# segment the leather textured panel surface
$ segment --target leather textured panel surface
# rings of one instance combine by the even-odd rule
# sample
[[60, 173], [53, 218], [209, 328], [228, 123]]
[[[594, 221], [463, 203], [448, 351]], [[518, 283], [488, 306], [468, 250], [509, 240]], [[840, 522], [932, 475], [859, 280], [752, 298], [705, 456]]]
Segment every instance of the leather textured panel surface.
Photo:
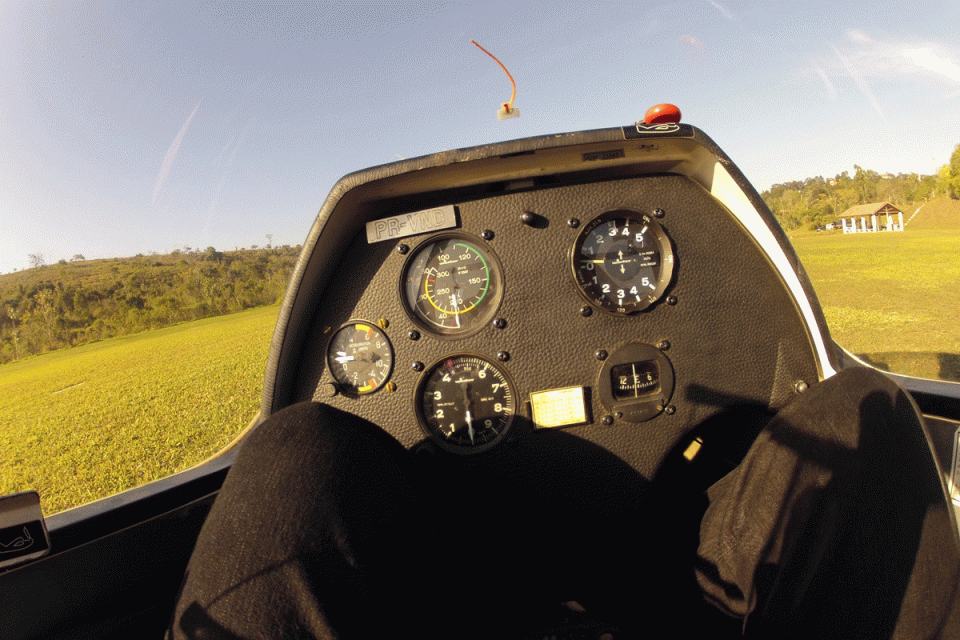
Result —
[[[362, 229], [345, 253], [319, 307], [297, 371], [296, 400], [315, 399], [347, 410], [380, 425], [409, 448], [425, 438], [414, 414], [414, 391], [420, 374], [410, 366], [417, 361], [428, 366], [445, 356], [473, 352], [494, 360], [501, 350], [511, 354], [504, 367], [516, 382], [520, 416], [513, 430], [515, 438], [539, 437], [530, 431], [529, 394], [534, 391], [578, 385], [588, 387], [593, 424], [565, 429], [569, 434], [592, 441], [621, 458], [646, 477], [653, 475], [668, 453], [698, 424], [727, 408], [776, 409], [792, 397], [796, 381], [816, 382], [817, 370], [803, 322], [777, 273], [738, 222], [700, 186], [680, 175], [658, 175], [596, 183], [561, 186], [501, 194], [466, 202], [455, 202], [462, 231], [478, 237], [487, 229], [495, 234], [488, 244], [503, 264], [505, 293], [498, 316], [508, 321], [505, 330], [487, 326], [476, 335], [460, 339], [440, 339], [422, 330], [422, 339], [411, 341], [406, 334], [416, 328], [401, 308], [399, 285], [405, 257], [396, 250], [399, 243], [415, 246], [430, 236], [420, 236], [368, 245]], [[650, 214], [656, 207], [666, 211], [661, 223], [672, 239], [677, 263], [667, 295], [676, 296], [676, 306], [660, 302], [644, 312], [624, 318], [597, 311], [585, 318], [579, 311], [586, 303], [578, 293], [570, 265], [570, 251], [579, 230], [566, 224], [572, 216], [585, 223], [602, 212], [622, 208]], [[666, 354], [674, 368], [677, 383], [670, 403], [677, 411], [635, 425], [618, 420], [604, 426], [600, 420], [608, 414], [593, 392], [602, 363], [594, 355], [598, 349], [612, 353], [621, 345], [635, 341], [656, 345], [662, 340], [670, 341]], [[391, 379], [397, 386], [395, 393], [384, 390], [359, 398], [325, 396], [324, 387], [333, 380], [325, 370], [325, 346], [334, 329], [349, 320], [360, 319], [375, 323], [382, 317], [389, 322], [386, 332], [394, 345], [395, 365]], [[524, 210], [536, 213], [546, 223], [527, 227], [519, 219]]]

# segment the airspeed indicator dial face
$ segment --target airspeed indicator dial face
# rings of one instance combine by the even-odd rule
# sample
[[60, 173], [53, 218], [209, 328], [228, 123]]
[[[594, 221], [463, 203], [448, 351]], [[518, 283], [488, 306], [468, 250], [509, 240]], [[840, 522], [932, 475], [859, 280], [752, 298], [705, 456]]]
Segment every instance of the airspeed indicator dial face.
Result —
[[439, 235], [417, 248], [405, 265], [401, 289], [401, 295], [406, 312], [419, 326], [442, 336], [460, 336], [474, 333], [490, 321], [497, 310], [502, 296], [502, 277], [499, 263], [493, 253], [480, 242], [465, 234], [452, 232]]
[[439, 361], [425, 372], [417, 388], [415, 399], [417, 414], [424, 431], [445, 449], [459, 453], [473, 454], [491, 448], [504, 437], [513, 422], [516, 405], [516, 395], [511, 382], [505, 371], [483, 357], [472, 355], [454, 355]]
[[604, 213], [591, 220], [580, 232], [572, 250], [571, 262], [574, 277], [582, 295], [594, 306], [614, 314], [630, 314], [646, 309], [662, 297], [673, 275], [674, 257], [670, 240], [663, 228], [650, 216], [627, 210], [617, 210]]

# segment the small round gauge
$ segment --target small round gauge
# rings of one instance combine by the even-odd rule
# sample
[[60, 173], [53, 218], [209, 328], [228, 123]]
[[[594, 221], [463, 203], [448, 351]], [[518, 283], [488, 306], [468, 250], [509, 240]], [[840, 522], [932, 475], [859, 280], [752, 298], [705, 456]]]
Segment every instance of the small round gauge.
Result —
[[426, 371], [418, 384], [415, 397], [416, 411], [422, 427], [441, 447], [454, 452], [469, 454], [481, 452], [493, 447], [506, 433], [514, 420], [516, 403], [513, 385], [505, 371], [485, 358], [474, 355], [452, 355], [436, 363]]
[[663, 228], [650, 216], [627, 210], [616, 210], [600, 214], [586, 225], [579, 234], [572, 250], [571, 259], [573, 274], [583, 296], [594, 306], [614, 314], [630, 314], [646, 309], [662, 297], [673, 276], [674, 256], [670, 240]]
[[401, 296], [408, 315], [421, 327], [444, 336], [459, 336], [477, 332], [490, 321], [498, 309], [503, 293], [501, 269], [496, 256], [480, 241], [464, 234], [451, 232], [430, 239], [415, 250], [405, 264], [401, 284]]
[[675, 379], [672, 364], [662, 351], [650, 345], [641, 343], [628, 343], [614, 350], [604, 362], [595, 388], [600, 402], [610, 413], [619, 414], [624, 421], [637, 423], [649, 420], [661, 414], [671, 399], [675, 383]]
[[383, 387], [391, 374], [393, 362], [393, 352], [391, 343], [383, 331], [373, 324], [360, 321], [353, 321], [339, 328], [329, 342], [327, 354], [328, 368], [336, 382], [340, 391], [348, 395], [364, 395], [372, 393]]

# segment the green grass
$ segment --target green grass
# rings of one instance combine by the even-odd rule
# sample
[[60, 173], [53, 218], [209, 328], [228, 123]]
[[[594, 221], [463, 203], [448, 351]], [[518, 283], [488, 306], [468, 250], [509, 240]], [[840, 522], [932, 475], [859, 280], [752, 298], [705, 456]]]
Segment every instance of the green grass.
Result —
[[39, 490], [44, 511], [49, 514], [146, 483], [194, 465], [226, 446], [257, 413], [269, 345], [279, 306], [270, 306], [78, 347], [0, 366], [0, 495], [30, 489]]
[[[45, 513], [55, 513], [186, 469], [220, 450], [237, 435], [257, 412], [267, 353], [278, 307], [271, 306], [82, 346], [0, 366], [0, 495], [30, 489], [39, 490]], [[791, 238], [818, 293], [834, 338], [843, 346], [879, 367], [916, 376], [960, 380], [960, 303], [960, 229], [927, 224], [952, 218], [952, 211], [939, 206], [923, 210], [905, 232], [872, 234], [798, 233]]]
[[960, 304], [957, 293], [960, 289], [960, 228], [930, 228], [922, 223], [924, 210], [915, 219], [922, 224], [908, 226], [905, 232], [850, 234], [834, 233], [798, 234], [791, 239], [813, 283], [835, 340], [850, 351], [864, 357], [880, 367], [921, 377], [960, 380], [957, 362], [960, 346]]

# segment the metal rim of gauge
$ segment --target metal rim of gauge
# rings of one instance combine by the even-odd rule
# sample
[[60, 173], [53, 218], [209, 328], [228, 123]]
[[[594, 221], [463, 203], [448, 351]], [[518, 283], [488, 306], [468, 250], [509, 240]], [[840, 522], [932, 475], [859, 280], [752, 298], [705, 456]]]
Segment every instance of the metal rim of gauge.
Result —
[[327, 367], [337, 386], [338, 390], [346, 395], [357, 397], [374, 393], [383, 388], [389, 379], [393, 368], [394, 357], [392, 344], [385, 332], [374, 323], [361, 320], [351, 320], [338, 328], [331, 337], [327, 349]]
[[443, 357], [425, 370], [417, 384], [414, 397], [415, 412], [423, 432], [445, 450], [460, 454], [474, 454], [489, 450], [502, 441], [515, 421], [518, 397], [514, 383], [506, 369], [483, 356], [472, 353], [460, 353]]
[[629, 315], [648, 309], [663, 297], [673, 277], [675, 261], [672, 243], [666, 231], [652, 216], [627, 209], [617, 209], [604, 212], [595, 217], [580, 230], [570, 253], [571, 270], [580, 295], [593, 306], [613, 315]]
[[463, 232], [453, 231], [440, 233], [428, 238], [409, 253], [402, 270], [399, 285], [402, 307], [409, 318], [420, 328], [442, 339], [453, 339], [474, 335], [487, 326], [496, 314], [502, 301], [504, 286], [503, 270], [497, 254], [481, 239]]

